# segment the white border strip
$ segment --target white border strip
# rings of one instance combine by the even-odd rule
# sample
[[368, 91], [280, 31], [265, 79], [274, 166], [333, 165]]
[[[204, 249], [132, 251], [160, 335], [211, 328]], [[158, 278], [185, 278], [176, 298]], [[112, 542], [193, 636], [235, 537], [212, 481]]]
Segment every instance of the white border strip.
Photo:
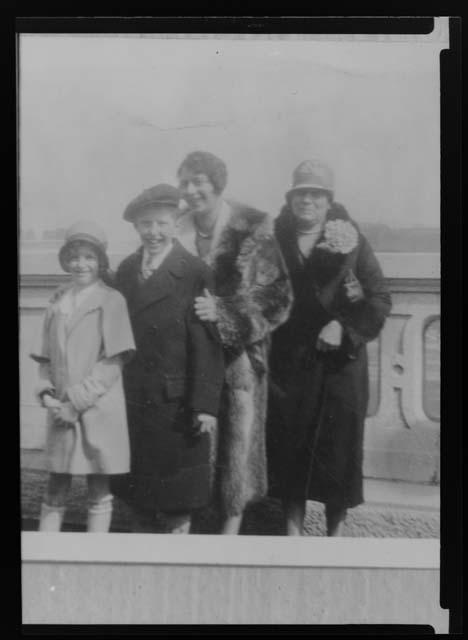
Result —
[[139, 534], [111, 534], [22, 532], [22, 562], [99, 563], [128, 564], [274, 566], [307, 567], [377, 568], [439, 569], [440, 541], [435, 539], [324, 538], [312, 537], [242, 536]]

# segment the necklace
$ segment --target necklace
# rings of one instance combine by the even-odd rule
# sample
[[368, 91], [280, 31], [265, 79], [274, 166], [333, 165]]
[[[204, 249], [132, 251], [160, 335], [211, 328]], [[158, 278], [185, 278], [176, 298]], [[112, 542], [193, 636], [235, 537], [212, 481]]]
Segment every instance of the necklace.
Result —
[[213, 231], [212, 231], [209, 233], [202, 233], [197, 227], [196, 231], [197, 235], [202, 238], [207, 239], [211, 238], [213, 235]]
[[317, 235], [320, 233], [320, 229], [316, 230], [317, 229], [307, 230], [301, 230], [297, 229], [297, 231], [296, 231], [298, 235], [313, 235], [313, 234]]

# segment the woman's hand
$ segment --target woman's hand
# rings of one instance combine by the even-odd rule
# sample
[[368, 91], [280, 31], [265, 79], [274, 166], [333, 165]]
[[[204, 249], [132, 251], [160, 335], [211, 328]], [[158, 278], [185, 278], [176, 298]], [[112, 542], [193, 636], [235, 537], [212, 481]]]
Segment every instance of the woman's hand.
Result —
[[333, 351], [338, 349], [341, 344], [343, 331], [342, 326], [338, 321], [332, 320], [322, 328], [318, 337], [316, 347], [320, 351]]
[[348, 272], [344, 281], [345, 294], [349, 302], [354, 303], [364, 299], [364, 292], [362, 287], [359, 281], [356, 277], [351, 269]]
[[51, 409], [60, 407], [61, 403], [61, 402], [52, 396], [48, 393], [44, 393], [42, 397], [42, 403], [44, 407]]
[[52, 414], [56, 422], [61, 423], [75, 423], [77, 419], [79, 414], [70, 402], [62, 402], [57, 406], [52, 408]]
[[199, 318], [203, 321], [212, 322], [216, 322], [217, 320], [216, 300], [210, 293], [207, 289], [204, 289], [204, 296], [197, 297], [194, 304], [195, 312]]

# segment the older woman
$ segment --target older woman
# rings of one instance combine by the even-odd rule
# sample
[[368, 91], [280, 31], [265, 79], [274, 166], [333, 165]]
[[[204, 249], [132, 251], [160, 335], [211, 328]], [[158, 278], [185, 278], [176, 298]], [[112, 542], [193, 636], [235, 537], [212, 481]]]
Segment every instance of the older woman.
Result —
[[269, 418], [269, 453], [272, 475], [278, 482], [277, 489], [284, 502], [288, 535], [301, 535], [307, 498], [325, 503], [328, 535], [339, 535], [347, 510], [363, 502], [362, 483], [363, 429], [368, 401], [368, 380], [366, 343], [377, 337], [391, 308], [391, 302], [380, 267], [370, 246], [342, 205], [333, 201], [333, 173], [327, 166], [317, 161], [304, 161], [293, 173], [293, 186], [286, 195], [286, 203], [276, 221], [276, 234], [291, 277], [295, 301], [289, 320], [274, 334], [270, 360], [272, 383]]
[[227, 182], [227, 168], [222, 160], [208, 152], [196, 151], [186, 157], [178, 169], [179, 187], [190, 210], [181, 218], [179, 240], [191, 252], [202, 257], [212, 268], [215, 282], [213, 295], [207, 291], [196, 299], [195, 310], [201, 320], [215, 323], [224, 346], [226, 369], [224, 400], [219, 417], [218, 475], [217, 487], [223, 519], [222, 534], [238, 534], [244, 509], [249, 502], [265, 496], [267, 489], [265, 442], [265, 426], [267, 399], [267, 354], [271, 332], [287, 319], [292, 300], [291, 288], [283, 260], [274, 237], [272, 218], [255, 209], [224, 200], [222, 195]]

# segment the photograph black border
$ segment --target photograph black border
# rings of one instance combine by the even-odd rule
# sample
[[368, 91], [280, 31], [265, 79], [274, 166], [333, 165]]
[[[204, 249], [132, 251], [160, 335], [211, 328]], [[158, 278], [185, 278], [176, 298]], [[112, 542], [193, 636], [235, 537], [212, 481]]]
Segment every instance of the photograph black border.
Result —
[[[446, 425], [441, 431], [441, 527], [440, 605], [450, 610], [449, 633], [460, 633], [462, 626], [463, 507], [462, 494], [463, 465], [462, 418], [463, 374], [461, 356], [462, 334], [462, 244], [461, 193], [461, 18], [449, 18], [450, 49], [441, 52], [441, 259], [442, 270], [441, 319], [441, 424]], [[18, 33], [111, 33], [120, 32], [175, 33], [335, 33], [431, 33], [433, 18], [409, 18], [257, 17], [191, 18], [151, 17], [137, 18], [128, 16], [98, 17], [54, 17], [14, 15], [4, 22], [4, 37], [7, 46], [6, 71], [8, 86], [3, 104], [9, 152], [15, 157], [7, 163], [7, 200], [11, 208], [18, 206], [19, 177], [13, 163], [17, 164], [16, 39]], [[19, 421], [19, 409], [13, 407], [13, 426], [8, 419], [5, 425], [12, 435], [10, 476], [18, 479], [17, 491], [9, 493], [13, 499], [8, 508], [12, 522], [20, 523], [19, 489], [20, 485], [18, 458], [13, 455], [13, 447], [19, 453], [19, 434], [15, 428]], [[337, 628], [333, 625], [304, 625], [299, 634], [349, 634], [386, 633], [385, 625], [344, 625]], [[80, 631], [79, 636], [94, 632], [91, 626], [53, 625], [53, 631], [46, 625], [23, 625], [23, 635], [68, 635]], [[8, 584], [20, 584], [20, 562], [16, 562], [14, 550], [21, 556], [19, 526], [10, 538], [5, 561], [9, 573]], [[148, 629], [139, 628], [137, 633], [131, 624], [131, 635], [164, 634], [187, 631], [183, 626], [157, 625]], [[258, 635], [279, 633], [278, 628], [236, 625], [242, 628], [242, 636], [248, 630]], [[399, 630], [392, 625], [387, 628], [390, 633], [411, 633], [409, 626]], [[212, 628], [201, 625], [191, 632], [207, 634]], [[229, 630], [220, 626], [215, 632], [230, 635]], [[281, 625], [284, 631], [296, 635], [289, 625]], [[99, 635], [108, 634], [104, 626], [99, 626]], [[19, 324], [18, 316], [13, 331], [18, 335]], [[119, 633], [126, 635], [125, 626], [119, 626]], [[21, 588], [16, 593], [21, 597]], [[11, 167], [13, 176], [9, 178]]]

